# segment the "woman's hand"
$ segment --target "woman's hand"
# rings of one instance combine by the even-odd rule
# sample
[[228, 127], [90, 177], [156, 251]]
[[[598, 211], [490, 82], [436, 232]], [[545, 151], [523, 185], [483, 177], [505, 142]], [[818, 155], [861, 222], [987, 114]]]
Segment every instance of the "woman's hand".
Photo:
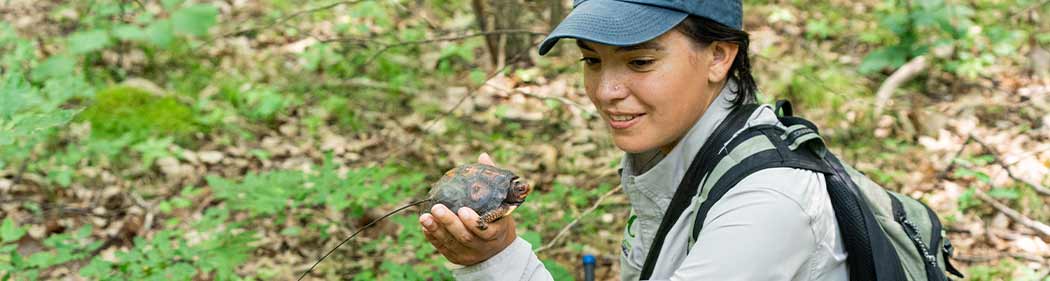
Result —
[[[488, 228], [482, 231], [477, 228], [478, 215], [474, 210], [464, 207], [457, 211], [458, 215], [439, 203], [433, 207], [430, 213], [421, 215], [419, 219], [426, 238], [440, 253], [453, 263], [461, 265], [473, 265], [484, 261], [500, 252], [516, 239], [515, 223], [512, 217], [508, 216], [487, 224]], [[495, 166], [487, 153], [482, 153], [478, 158], [478, 163]]]

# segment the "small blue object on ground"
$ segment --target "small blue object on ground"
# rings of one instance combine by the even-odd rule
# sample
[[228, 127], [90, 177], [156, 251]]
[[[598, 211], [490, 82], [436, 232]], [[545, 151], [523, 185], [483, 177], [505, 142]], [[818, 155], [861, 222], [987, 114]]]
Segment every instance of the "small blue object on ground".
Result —
[[585, 254], [582, 258], [585, 274], [584, 281], [594, 281], [594, 271], [596, 260], [594, 256], [589, 254]]

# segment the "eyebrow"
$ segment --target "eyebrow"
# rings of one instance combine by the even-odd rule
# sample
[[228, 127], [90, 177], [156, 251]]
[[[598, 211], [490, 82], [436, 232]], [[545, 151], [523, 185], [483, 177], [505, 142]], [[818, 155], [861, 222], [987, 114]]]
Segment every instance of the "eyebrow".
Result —
[[[666, 48], [661, 44], [652, 41], [648, 41], [643, 43], [627, 46], [623, 46], [619, 47], [614, 51], [619, 52], [625, 52], [629, 51], [650, 49], [656, 51], [662, 51]], [[576, 43], [579, 48], [590, 51], [596, 51], [589, 46], [582, 40], [576, 40]]]

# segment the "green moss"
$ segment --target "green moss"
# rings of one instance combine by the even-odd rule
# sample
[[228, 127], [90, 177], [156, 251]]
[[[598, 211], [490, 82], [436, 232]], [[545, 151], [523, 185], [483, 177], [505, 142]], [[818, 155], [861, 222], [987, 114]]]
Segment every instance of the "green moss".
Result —
[[109, 138], [114, 138], [129, 134], [135, 138], [144, 138], [152, 136], [171, 136], [178, 140], [188, 138], [192, 133], [200, 131], [200, 127], [194, 124], [193, 113], [191, 108], [180, 103], [172, 97], [159, 97], [139, 88], [127, 86], [113, 86], [98, 92], [93, 103], [77, 116], [77, 120], [90, 122], [92, 126], [92, 135], [96, 137]]

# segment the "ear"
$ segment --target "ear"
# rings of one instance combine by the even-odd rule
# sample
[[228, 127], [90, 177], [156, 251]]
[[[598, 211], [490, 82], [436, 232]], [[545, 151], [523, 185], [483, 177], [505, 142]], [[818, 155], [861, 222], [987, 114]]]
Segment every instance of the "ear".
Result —
[[708, 46], [708, 49], [711, 53], [711, 59], [709, 64], [708, 75], [709, 82], [716, 83], [724, 81], [726, 78], [739, 49], [739, 45], [727, 42], [715, 41]]

